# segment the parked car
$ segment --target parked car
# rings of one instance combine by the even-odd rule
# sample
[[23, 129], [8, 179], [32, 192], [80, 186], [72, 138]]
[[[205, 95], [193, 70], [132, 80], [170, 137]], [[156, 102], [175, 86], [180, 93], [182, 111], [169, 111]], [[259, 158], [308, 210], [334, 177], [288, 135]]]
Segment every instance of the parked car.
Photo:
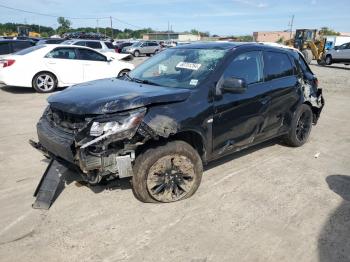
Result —
[[96, 50], [103, 53], [108, 52], [115, 52], [115, 49], [112, 43], [108, 41], [93, 40], [75, 39], [70, 39], [72, 40], [67, 40], [61, 43], [64, 45], [72, 45], [85, 46]]
[[44, 93], [52, 92], [58, 87], [64, 87], [92, 80], [121, 76], [134, 68], [132, 64], [117, 60], [108, 59], [105, 55], [90, 48], [66, 45], [38, 45], [20, 51], [12, 55], [6, 57], [6, 59], [0, 60], [0, 82], [7, 85], [12, 86], [33, 87], [37, 92]]
[[291, 50], [251, 43], [196, 43], [170, 48], [147, 60], [127, 75], [119, 79], [106, 79], [77, 85], [53, 95], [48, 98], [49, 105], [37, 125], [39, 142], [32, 144], [38, 149], [67, 167], [74, 166], [88, 183], [97, 184], [104, 178], [119, 177], [132, 177], [133, 192], [136, 198], [144, 202], [170, 202], [188, 198], [196, 192], [200, 184], [203, 170], [203, 164], [248, 147], [276, 137], [283, 137], [288, 144], [296, 147], [301, 146], [308, 140], [313, 124], [317, 124], [324, 102], [317, 79], [299, 52]]
[[121, 42], [123, 43], [119, 43], [115, 46], [115, 50], [117, 53], [121, 53], [123, 48], [133, 45], [133, 43], [131, 42]]
[[4, 56], [9, 54], [14, 53], [21, 50], [32, 46], [36, 44], [35, 43], [31, 41], [24, 40], [0, 39], [0, 58]]
[[44, 38], [46, 39], [42, 39], [37, 42], [36, 45], [49, 44], [59, 44], [65, 41], [67, 39], [59, 38]]
[[327, 65], [331, 65], [333, 63], [339, 63], [350, 64], [350, 42], [348, 43], [346, 43], [334, 48], [327, 51], [325, 57], [325, 61]]
[[146, 55], [150, 56], [150, 55], [158, 53], [160, 50], [161, 52], [161, 46], [156, 42], [145, 42], [141, 41], [133, 44], [131, 46], [125, 47], [122, 49], [122, 53], [127, 53], [131, 54], [135, 57], [137, 57], [141, 55]]

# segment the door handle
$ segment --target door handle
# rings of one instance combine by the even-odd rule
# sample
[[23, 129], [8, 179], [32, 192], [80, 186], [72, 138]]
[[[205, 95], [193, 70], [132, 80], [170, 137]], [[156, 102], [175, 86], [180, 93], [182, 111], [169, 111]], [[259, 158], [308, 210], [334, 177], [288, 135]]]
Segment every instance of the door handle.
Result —
[[267, 104], [271, 101], [271, 97], [269, 96], [265, 96], [267, 97], [260, 98], [259, 100], [263, 105]]
[[48, 64], [56, 64], [56, 62], [48, 62]]

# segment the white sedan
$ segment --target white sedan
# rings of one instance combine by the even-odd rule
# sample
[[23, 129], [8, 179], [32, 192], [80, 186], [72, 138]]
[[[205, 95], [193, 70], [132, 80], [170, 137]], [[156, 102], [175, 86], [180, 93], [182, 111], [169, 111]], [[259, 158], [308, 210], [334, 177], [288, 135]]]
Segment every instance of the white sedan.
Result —
[[0, 61], [0, 82], [6, 85], [12, 86], [33, 87], [37, 92], [44, 93], [52, 92], [57, 87], [63, 87], [88, 81], [113, 77], [119, 77], [134, 69], [133, 65], [129, 63], [108, 57], [90, 48], [68, 45], [38, 45], [22, 50], [6, 57]]

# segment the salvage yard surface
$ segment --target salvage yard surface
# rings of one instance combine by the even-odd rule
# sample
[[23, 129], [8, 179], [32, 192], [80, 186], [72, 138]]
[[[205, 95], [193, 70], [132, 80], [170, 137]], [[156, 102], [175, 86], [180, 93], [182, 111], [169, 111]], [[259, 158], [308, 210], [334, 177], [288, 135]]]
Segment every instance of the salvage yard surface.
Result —
[[[128, 179], [119, 180], [109, 184], [95, 187], [87, 187], [71, 180], [48, 211], [32, 209], [33, 193], [48, 163], [43, 156], [28, 144], [28, 140], [36, 137], [35, 125], [45, 108], [47, 95], [39, 94], [28, 88], [10, 87], [1, 87], [0, 96], [0, 261], [7, 261], [307, 261], [350, 261], [350, 67], [341, 65], [326, 67], [311, 65], [319, 80], [319, 86], [323, 88], [326, 104], [318, 124], [313, 129], [309, 142], [301, 148], [290, 148], [277, 141], [267, 143], [225, 158], [206, 167], [200, 188], [194, 196], [187, 200], [169, 204], [144, 204], [134, 198]], [[133, 62], [137, 64], [143, 59], [138, 58]]]

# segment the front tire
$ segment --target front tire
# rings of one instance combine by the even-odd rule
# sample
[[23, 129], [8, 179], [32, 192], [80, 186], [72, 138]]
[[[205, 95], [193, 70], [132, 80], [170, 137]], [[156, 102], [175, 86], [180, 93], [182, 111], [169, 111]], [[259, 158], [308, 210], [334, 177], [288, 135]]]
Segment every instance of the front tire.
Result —
[[325, 61], [326, 65], [331, 65], [332, 63], [332, 59], [331, 55], [327, 55]]
[[302, 104], [296, 111], [292, 120], [291, 126], [290, 130], [288, 134], [285, 138], [285, 142], [290, 146], [297, 147], [299, 147], [306, 143], [309, 137], [312, 128], [313, 118], [313, 114], [311, 109], [310, 106], [306, 105], [307, 104]]
[[203, 167], [201, 159], [197, 151], [187, 143], [183, 141], [173, 141], [163, 145], [147, 149], [136, 158], [134, 168], [134, 175], [132, 179], [132, 185], [134, 196], [139, 200], [143, 202], [162, 202], [164, 203], [177, 201], [185, 199], [193, 195], [199, 187], [203, 171]]
[[34, 77], [32, 81], [32, 87], [39, 93], [48, 93], [52, 92], [57, 88], [58, 82], [56, 77], [52, 73], [46, 72], [41, 72], [34, 76]]
[[134, 50], [133, 56], [135, 57], [139, 57], [140, 55], [140, 53], [137, 49], [135, 52]]

